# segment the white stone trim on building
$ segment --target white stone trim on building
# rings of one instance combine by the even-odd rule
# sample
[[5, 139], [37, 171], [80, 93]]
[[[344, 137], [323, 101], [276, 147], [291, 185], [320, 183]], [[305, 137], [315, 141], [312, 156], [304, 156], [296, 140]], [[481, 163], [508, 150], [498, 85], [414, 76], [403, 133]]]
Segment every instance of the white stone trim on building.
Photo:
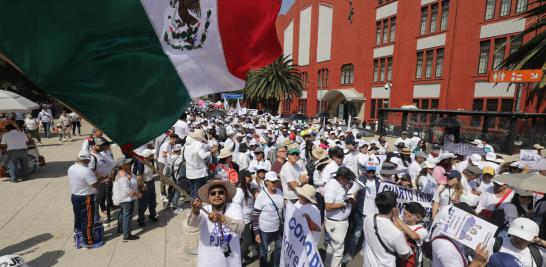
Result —
[[378, 58], [382, 57], [391, 56], [393, 55], [393, 50], [394, 46], [392, 45], [388, 45], [390, 46], [379, 47], [374, 49], [373, 54], [373, 58]]
[[382, 99], [389, 98], [391, 89], [385, 89], [385, 87], [372, 87], [372, 91], [371, 98], [374, 99]]
[[398, 1], [395, 1], [391, 3], [380, 7], [376, 9], [376, 21], [379, 20], [392, 16], [397, 14], [397, 9]]
[[321, 4], [319, 7], [318, 37], [317, 40], [317, 62], [327, 61], [331, 59], [332, 32], [333, 22], [333, 8], [328, 5]]
[[[290, 59], [292, 59], [293, 51], [293, 37], [294, 21], [292, 20], [287, 26], [284, 31], [283, 49], [283, 53], [285, 56], [289, 56]], [[296, 62], [293, 63], [296, 64]]]
[[444, 46], [445, 46], [446, 38], [446, 33], [441, 33], [443, 34], [439, 34], [425, 37], [417, 39], [417, 50], [423, 50], [435, 47]]
[[525, 29], [526, 19], [524, 18], [520, 19], [516, 18], [514, 19], [506, 20], [481, 26], [480, 33], [480, 38], [482, 39], [505, 35], [515, 33], [521, 32]]
[[515, 89], [515, 84], [513, 84], [509, 87], [509, 83], [499, 83], [497, 84], [484, 81], [475, 82], [474, 98], [485, 97], [491, 97], [495, 98], [500, 97], [514, 97]]
[[311, 23], [312, 11], [312, 6], [308, 6], [300, 12], [299, 40], [298, 51], [298, 65], [304, 66], [309, 64], [310, 52]]
[[440, 96], [441, 85], [439, 84], [415, 84], [413, 90], [413, 98], [439, 98]]

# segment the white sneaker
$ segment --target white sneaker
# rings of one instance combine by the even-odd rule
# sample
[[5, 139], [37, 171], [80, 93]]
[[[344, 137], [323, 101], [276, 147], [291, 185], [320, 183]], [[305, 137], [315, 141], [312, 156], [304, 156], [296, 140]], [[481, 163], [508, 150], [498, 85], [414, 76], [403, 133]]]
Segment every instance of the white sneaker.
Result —
[[168, 198], [166, 196], [162, 196], [162, 201], [164, 202], [168, 202]]

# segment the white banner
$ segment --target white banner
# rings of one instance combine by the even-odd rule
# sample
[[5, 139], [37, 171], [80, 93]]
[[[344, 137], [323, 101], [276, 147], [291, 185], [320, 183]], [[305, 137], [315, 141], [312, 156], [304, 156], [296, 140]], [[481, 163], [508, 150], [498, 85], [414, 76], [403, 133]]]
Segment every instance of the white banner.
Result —
[[409, 188], [404, 187], [391, 183], [381, 182], [378, 192], [389, 191], [393, 191], [397, 196], [397, 204], [400, 212], [402, 212], [404, 204], [411, 202], [416, 202], [422, 205], [425, 209], [427, 214], [423, 220], [424, 221], [429, 221], [432, 209], [432, 201], [433, 195], [425, 193]]
[[542, 156], [538, 155], [538, 151], [536, 150], [520, 150], [520, 163], [521, 167], [529, 167], [533, 165], [534, 165], [540, 161], [541, 157]]
[[475, 249], [479, 243], [483, 244], [487, 244], [487, 247], [492, 247], [495, 240], [494, 235], [498, 227], [480, 218], [453, 206], [449, 211], [448, 220], [443, 225], [439, 225], [441, 233], [466, 246], [471, 249]]
[[280, 262], [280, 266], [287, 267], [302, 267], [306, 266], [315, 267], [324, 267], [317, 247], [314, 241], [306, 220], [302, 215], [301, 211], [296, 208], [293, 203], [287, 201], [286, 208], [284, 230]]

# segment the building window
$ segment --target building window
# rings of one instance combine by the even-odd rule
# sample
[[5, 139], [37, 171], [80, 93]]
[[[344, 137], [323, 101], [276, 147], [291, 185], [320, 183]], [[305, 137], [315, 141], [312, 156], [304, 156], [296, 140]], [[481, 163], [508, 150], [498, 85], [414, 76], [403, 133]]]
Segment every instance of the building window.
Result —
[[[438, 109], [439, 107], [439, 99], [432, 99], [431, 102], [430, 109]], [[438, 115], [436, 114], [431, 114], [430, 119], [431, 117], [431, 122], [434, 122], [436, 119]]]
[[509, 15], [511, 6], [511, 0], [501, 0], [500, 15], [501, 17]]
[[379, 79], [377, 79], [381, 82], [385, 81], [384, 80], [383, 73], [383, 71], [385, 67], [385, 63], [384, 59], [380, 59], [379, 62]]
[[[512, 99], [502, 99], [501, 102], [501, 108], [500, 112], [505, 112], [509, 113], [513, 112], [513, 108], [514, 100]], [[505, 117], [500, 119], [500, 123], [499, 127], [503, 128], [504, 129], [509, 129], [510, 125], [510, 119]]]
[[351, 84], [353, 83], [354, 75], [354, 68], [353, 64], [345, 64], [347, 65], [343, 65], [341, 69], [341, 84], [344, 85]]
[[[498, 99], [487, 99], [486, 102], [486, 111], [493, 112], [497, 112], [498, 102], [499, 102]], [[496, 119], [497, 118], [492, 117], [490, 119], [489, 117], [488, 127], [491, 128], [495, 127]]]
[[426, 61], [425, 74], [425, 78], [427, 78], [427, 79], [432, 77], [432, 72], [433, 54], [433, 50], [431, 50], [426, 52]]
[[486, 0], [485, 18], [487, 21], [487, 19], [491, 19], [494, 17], [495, 9], [495, 4], [496, 0]]
[[428, 7], [423, 7], [421, 10], [421, 19], [420, 34], [423, 35], [426, 33], [426, 28], [428, 13]]
[[283, 113], [290, 113], [290, 108], [291, 100], [286, 100], [286, 98], [283, 102]]
[[395, 41], [396, 27], [396, 19], [394, 16], [390, 21], [390, 42], [394, 42]]
[[519, 13], [527, 11], [528, 0], [517, 0], [516, 9], [516, 13]]
[[447, 29], [448, 22], [449, 6], [449, 0], [444, 0], [442, 3], [442, 13], [441, 17], [440, 30], [443, 31]]
[[376, 45], [380, 45], [381, 43], [381, 22], [377, 22], [376, 27]]
[[480, 52], [479, 59], [478, 74], [486, 74], [488, 69], [489, 56], [490, 46], [490, 41], [488, 40], [489, 41], [484, 41], [480, 42]]
[[308, 77], [308, 73], [306, 72], [301, 72], [301, 78], [302, 86], [303, 90], [307, 90], [308, 88], [308, 84], [309, 82]]
[[319, 80], [318, 78], [318, 85], [319, 89], [328, 88], [328, 77], [329, 73], [327, 68], [323, 68], [318, 71]]
[[383, 23], [383, 27], [382, 29], [383, 33], [382, 42], [384, 44], [388, 43], [388, 21], [384, 21]]
[[[475, 111], [483, 111], [483, 100], [481, 99], [474, 99], [473, 102], [472, 110]], [[473, 127], [477, 127], [481, 125], [481, 116], [473, 116], [471, 122], [471, 126]]]
[[438, 8], [438, 4], [433, 4], [431, 10], [431, 16], [430, 29], [430, 33], [432, 33], [436, 32], [437, 28], [437, 20]]
[[375, 59], [377, 60], [374, 60], [374, 76], [373, 80], [374, 82], [378, 82], [379, 81], [378, 74], [379, 67], [378, 66], [379, 60]]
[[306, 99], [299, 99], [298, 102], [298, 112], [301, 114], [306, 114]]
[[[429, 109], [429, 99], [421, 99], [421, 103], [420, 108], [423, 109]], [[426, 122], [427, 118], [427, 114], [423, 113], [421, 113], [419, 117], [419, 121], [422, 122]]]
[[376, 107], [377, 102], [376, 104], [376, 99], [372, 99], [371, 104], [371, 108], [370, 117], [373, 119], [377, 118], [376, 117], [376, 113], [377, 105]]
[[518, 50], [522, 45], [523, 36], [519, 36], [518, 38], [513, 38], [511, 41], [510, 50], [510, 54], [511, 54]]
[[504, 60], [505, 48], [506, 38], [502, 38], [500, 39], [496, 39], [495, 42], [495, 50], [493, 60], [493, 67], [494, 69], [498, 69], [498, 68], [503, 61]]
[[441, 48], [437, 50], [436, 64], [435, 75], [436, 78], [442, 77], [443, 73], [443, 68], [444, 54], [444, 50], [445, 49]]
[[386, 80], [390, 82], [392, 79], [392, 57], [390, 57], [386, 59], [387, 61], [387, 76]]
[[423, 59], [423, 52], [418, 52], [417, 55], [416, 72], [416, 77], [417, 79], [421, 79], [422, 77]]

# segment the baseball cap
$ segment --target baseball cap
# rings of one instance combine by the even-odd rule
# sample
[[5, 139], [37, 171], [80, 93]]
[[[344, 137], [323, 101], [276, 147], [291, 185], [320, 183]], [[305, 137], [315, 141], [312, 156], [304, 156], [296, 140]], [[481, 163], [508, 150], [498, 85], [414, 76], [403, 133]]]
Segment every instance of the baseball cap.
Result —
[[455, 170], [451, 170], [447, 172], [446, 171], [445, 176], [446, 176], [448, 180], [450, 180], [454, 178], [458, 179], [459, 181], [462, 178], [461, 173], [459, 171]]
[[421, 157], [419, 158], [425, 158], [426, 160], [426, 155], [423, 151], [419, 151], [415, 153], [415, 158]]
[[179, 151], [183, 149], [181, 148], [183, 148], [181, 144], [175, 144], [173, 147], [173, 151]]
[[475, 165], [478, 165], [482, 160], [482, 156], [478, 154], [472, 154], [470, 157], [471, 162]]
[[255, 153], [264, 153], [264, 152], [263, 148], [259, 147], [255, 149], [254, 152]]
[[78, 156], [78, 159], [81, 161], [86, 161], [91, 160], [91, 155], [89, 153], [85, 152], [80, 152]]
[[479, 167], [471, 165], [469, 166], [463, 171], [469, 173], [473, 175], [478, 175], [482, 174], [482, 170]]
[[279, 180], [277, 173], [274, 172], [274, 171], [270, 171], [265, 174], [265, 180], [269, 181], [274, 182]]
[[485, 175], [485, 174], [489, 174], [493, 176], [495, 175], [495, 169], [493, 167], [489, 166], [485, 166], [482, 171], [482, 174]]
[[132, 158], [118, 158], [115, 162], [115, 167], [118, 168], [124, 165], [132, 163]]
[[92, 143], [95, 145], [101, 146], [107, 144], [107, 142], [104, 138], [98, 137], [97, 138], [93, 138]]
[[531, 220], [523, 217], [520, 217], [513, 220], [508, 230], [508, 234], [515, 236], [527, 241], [531, 242], [539, 233], [539, 228], [538, 224]]

